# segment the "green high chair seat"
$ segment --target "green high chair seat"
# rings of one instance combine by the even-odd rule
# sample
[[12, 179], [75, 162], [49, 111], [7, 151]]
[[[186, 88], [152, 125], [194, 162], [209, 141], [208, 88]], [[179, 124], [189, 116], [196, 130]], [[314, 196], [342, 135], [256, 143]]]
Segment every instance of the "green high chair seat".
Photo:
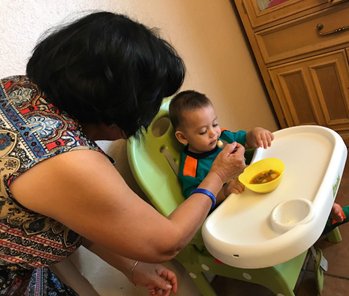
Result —
[[[145, 134], [138, 140], [133, 138], [129, 140], [127, 150], [129, 163], [133, 174], [138, 184], [153, 205], [162, 215], [167, 216], [181, 203], [185, 200], [182, 194], [177, 175], [181, 151], [183, 147], [175, 137], [173, 128], [169, 120], [168, 109], [170, 100], [166, 99], [163, 103], [159, 112]], [[306, 251], [290, 261], [271, 267], [256, 269], [248, 269], [236, 268], [219, 262], [205, 249], [200, 229], [189, 244], [175, 257], [185, 268], [202, 294], [206, 296], [217, 296], [206, 277], [205, 273], [222, 276], [258, 284], [267, 288], [279, 296], [294, 296], [294, 288], [307, 254]], [[319, 278], [318, 286], [322, 287], [323, 278]], [[248, 162], [251, 158], [253, 153], [245, 156]]]

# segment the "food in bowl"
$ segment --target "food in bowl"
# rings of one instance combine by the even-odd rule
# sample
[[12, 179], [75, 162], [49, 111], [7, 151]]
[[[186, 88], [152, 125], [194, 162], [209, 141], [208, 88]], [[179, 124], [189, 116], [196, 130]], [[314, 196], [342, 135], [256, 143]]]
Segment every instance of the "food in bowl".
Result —
[[270, 169], [271, 170], [261, 172], [251, 179], [250, 183], [253, 184], [259, 184], [266, 183], [272, 181], [277, 178], [280, 174], [280, 173], [274, 170]]

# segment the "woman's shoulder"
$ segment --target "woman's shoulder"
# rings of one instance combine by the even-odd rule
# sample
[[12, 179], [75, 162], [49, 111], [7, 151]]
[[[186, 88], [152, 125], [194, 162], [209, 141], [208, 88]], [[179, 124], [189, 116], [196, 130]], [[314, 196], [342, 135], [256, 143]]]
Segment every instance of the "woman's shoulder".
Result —
[[74, 150], [94, 150], [104, 154], [103, 152], [94, 141], [90, 141], [82, 131], [81, 127], [78, 121], [64, 112], [62, 112], [49, 101], [44, 93], [25, 76], [13, 76], [1, 80], [0, 107], [0, 145], [0, 157], [5, 156], [11, 156], [11, 159], [16, 159], [20, 165], [8, 175], [8, 184], [25, 172], [29, 170], [39, 163]]
[[[38, 164], [14, 180], [10, 186], [10, 191], [15, 200], [23, 206], [33, 211], [53, 218], [59, 220], [55, 215], [55, 207], [51, 205], [56, 205], [58, 210], [58, 203], [74, 204], [74, 208], [78, 199], [90, 198], [90, 196], [96, 196], [102, 192], [106, 185], [113, 186], [121, 180], [121, 178], [117, 171], [107, 158], [96, 151], [85, 149], [73, 150], [69, 153], [64, 153], [46, 160]], [[66, 206], [60, 205], [64, 208]]]

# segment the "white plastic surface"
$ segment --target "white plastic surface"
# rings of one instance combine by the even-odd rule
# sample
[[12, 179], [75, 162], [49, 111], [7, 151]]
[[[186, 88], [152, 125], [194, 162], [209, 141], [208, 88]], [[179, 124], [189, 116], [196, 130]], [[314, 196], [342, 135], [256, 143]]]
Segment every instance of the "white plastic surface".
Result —
[[303, 198], [296, 199], [287, 200], [278, 204], [272, 211], [270, 216], [270, 220], [272, 228], [277, 232], [282, 233], [290, 230], [300, 224], [310, 223], [309, 222], [314, 216], [314, 209], [311, 201]]
[[[274, 157], [281, 159], [285, 165], [284, 177], [278, 188], [273, 192], [265, 194], [255, 193], [246, 188], [242, 194], [236, 195], [232, 194], [207, 218], [202, 228], [202, 234], [207, 249], [216, 258], [229, 265], [242, 268], [260, 268], [272, 266], [285, 262], [301, 254], [313, 245], [320, 236], [328, 219], [341, 179], [347, 156], [347, 148], [342, 139], [337, 133], [330, 129], [318, 126], [298, 126], [281, 130], [274, 133], [275, 138], [271, 147], [265, 150], [260, 147], [255, 153], [252, 162], [265, 158]], [[283, 225], [279, 228], [271, 223], [273, 210], [279, 214], [278, 219]], [[304, 204], [298, 200], [307, 200]], [[289, 211], [285, 210], [288, 205]]]

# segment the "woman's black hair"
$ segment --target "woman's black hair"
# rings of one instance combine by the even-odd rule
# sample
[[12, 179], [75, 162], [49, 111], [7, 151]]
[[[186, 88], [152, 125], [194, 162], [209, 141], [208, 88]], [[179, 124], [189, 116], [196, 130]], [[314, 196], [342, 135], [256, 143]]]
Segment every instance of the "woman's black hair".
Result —
[[103, 123], [107, 125], [115, 124], [123, 130], [127, 137], [135, 135], [142, 127], [147, 128], [159, 109], [163, 98], [172, 95], [179, 89], [183, 82], [185, 74], [185, 65], [173, 47], [167, 42], [158, 36], [156, 30], [147, 27], [122, 15], [109, 12], [94, 12], [52, 33], [37, 45], [27, 65], [27, 76], [43, 90], [48, 98], [55, 106], [84, 123]]

